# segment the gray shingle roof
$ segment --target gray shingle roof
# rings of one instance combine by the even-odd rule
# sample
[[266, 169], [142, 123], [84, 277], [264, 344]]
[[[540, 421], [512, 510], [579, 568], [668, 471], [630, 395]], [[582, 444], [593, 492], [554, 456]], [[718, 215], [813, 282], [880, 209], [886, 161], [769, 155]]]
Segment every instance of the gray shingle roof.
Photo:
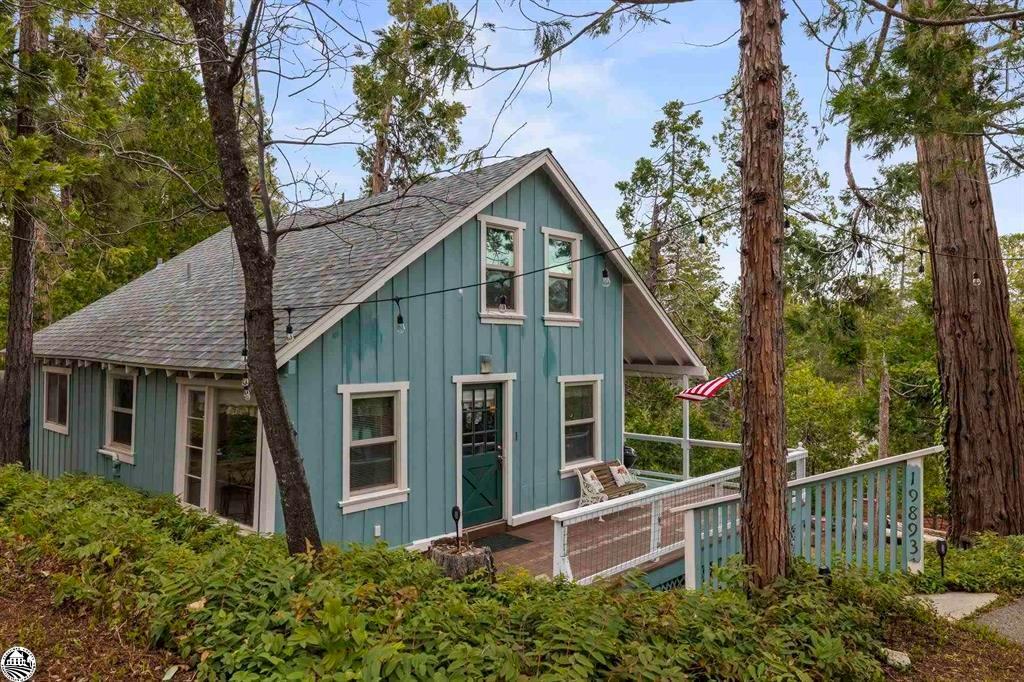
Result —
[[[240, 370], [244, 292], [241, 269], [229, 228], [223, 230], [114, 292], [35, 334], [35, 355], [176, 368]], [[397, 191], [351, 201], [327, 208], [304, 211], [282, 221], [282, 227], [308, 225], [336, 216], [349, 218], [342, 222], [284, 235], [279, 243], [275, 282], [275, 307], [339, 303], [469, 205], [474, 203], [544, 151], [539, 151], [476, 170], [436, 179], [413, 188], [402, 197]], [[292, 320], [296, 335], [331, 309], [325, 308], [294, 310]], [[278, 347], [284, 343], [285, 316], [282, 312], [278, 324]]]

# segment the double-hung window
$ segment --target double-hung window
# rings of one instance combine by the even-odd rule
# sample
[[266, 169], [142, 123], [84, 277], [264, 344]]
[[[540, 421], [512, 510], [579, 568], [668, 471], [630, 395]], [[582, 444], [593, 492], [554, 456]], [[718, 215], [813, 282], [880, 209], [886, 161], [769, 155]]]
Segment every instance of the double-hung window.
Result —
[[603, 375], [559, 376], [561, 392], [561, 407], [562, 471], [563, 475], [571, 475], [574, 467], [601, 461], [601, 388]]
[[121, 461], [132, 461], [134, 449], [134, 437], [136, 393], [136, 375], [109, 370], [107, 376], [106, 443], [105, 448], [110, 454], [118, 456]]
[[60, 367], [43, 367], [44, 389], [44, 412], [43, 425], [45, 429], [66, 435], [68, 434], [69, 414], [69, 398], [70, 368]]
[[545, 301], [544, 320], [547, 325], [578, 326], [581, 320], [580, 281], [580, 252], [581, 234], [549, 228], [542, 228], [545, 252]]
[[480, 316], [482, 321], [494, 323], [521, 324], [525, 317], [523, 281], [523, 255], [522, 234], [526, 223], [502, 218], [480, 215], [478, 219], [481, 225], [481, 276], [484, 284], [481, 288], [481, 305]]
[[407, 381], [383, 384], [355, 384], [338, 386], [338, 391], [343, 397], [342, 499], [338, 502], [344, 513], [352, 512], [406, 501], [409, 493], [406, 483], [407, 462], [406, 449]]

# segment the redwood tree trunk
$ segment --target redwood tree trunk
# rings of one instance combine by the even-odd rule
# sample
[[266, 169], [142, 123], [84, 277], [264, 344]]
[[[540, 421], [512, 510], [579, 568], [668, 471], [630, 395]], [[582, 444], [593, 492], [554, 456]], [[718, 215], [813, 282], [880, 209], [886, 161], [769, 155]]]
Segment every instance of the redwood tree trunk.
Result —
[[242, 141], [234, 106], [234, 83], [230, 81], [231, 56], [226, 43], [224, 5], [219, 0], [180, 0], [189, 17], [197, 38], [205, 95], [213, 132], [224, 191], [225, 209], [229, 219], [243, 272], [245, 288], [245, 323], [248, 334], [248, 368], [275, 469], [282, 504], [288, 548], [292, 554], [322, 548], [305, 471], [279, 382], [274, 337], [273, 290], [274, 258], [261, 238], [260, 223], [250, 191], [252, 185], [243, 154]]
[[[0, 464], [21, 462], [26, 469], [30, 468], [29, 448], [30, 396], [33, 356], [33, 311], [35, 280], [35, 259], [36, 221], [34, 214], [34, 199], [30, 192], [20, 191], [14, 194], [11, 220], [12, 248], [6, 352], [6, 364], [0, 401]], [[36, 13], [37, 0], [22, 0], [19, 11], [19, 74], [17, 98], [16, 135], [23, 138], [36, 133], [35, 115], [36, 87], [25, 74], [33, 73], [32, 57], [42, 50], [45, 33]]]
[[741, 529], [745, 563], [752, 567], [750, 581], [753, 587], [766, 587], [788, 571], [790, 545], [786, 509], [785, 425], [783, 399], [783, 291], [782, 268], [783, 214], [783, 113], [781, 99], [782, 64], [781, 57], [781, 8], [779, 0], [744, 0], [741, 4], [741, 91], [743, 103], [741, 175], [741, 268], [742, 364], [744, 371], [741, 488]]
[[933, 318], [938, 347], [938, 366], [943, 400], [946, 410], [944, 429], [947, 448], [951, 540], [958, 543], [970, 542], [970, 534], [989, 530], [1003, 535], [1024, 533], [1024, 408], [1021, 401], [1018, 359], [1010, 323], [1007, 279], [1001, 255], [981, 136], [930, 135], [917, 137], [916, 143], [924, 222], [929, 241], [933, 283]]

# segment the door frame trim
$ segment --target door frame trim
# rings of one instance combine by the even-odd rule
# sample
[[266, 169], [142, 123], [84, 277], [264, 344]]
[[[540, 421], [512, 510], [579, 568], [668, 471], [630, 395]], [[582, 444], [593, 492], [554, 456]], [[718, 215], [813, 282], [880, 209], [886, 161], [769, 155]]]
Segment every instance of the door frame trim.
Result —
[[455, 433], [456, 505], [463, 508], [462, 489], [462, 396], [463, 386], [477, 384], [500, 384], [502, 388], [502, 415], [503, 419], [502, 432], [503, 455], [502, 470], [503, 506], [501, 519], [510, 523], [513, 514], [512, 487], [512, 463], [514, 455], [513, 408], [513, 383], [517, 378], [515, 373], [496, 373], [492, 374], [452, 375], [452, 381], [455, 386]]

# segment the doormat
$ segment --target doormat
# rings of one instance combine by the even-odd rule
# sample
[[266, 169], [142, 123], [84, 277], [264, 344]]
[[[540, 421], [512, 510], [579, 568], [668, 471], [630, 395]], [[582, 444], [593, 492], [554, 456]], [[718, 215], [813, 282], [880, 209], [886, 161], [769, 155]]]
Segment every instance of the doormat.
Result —
[[508, 533], [503, 533], [479, 539], [472, 541], [477, 546], [489, 547], [493, 552], [497, 552], [530, 543], [531, 540], [512, 535]]

